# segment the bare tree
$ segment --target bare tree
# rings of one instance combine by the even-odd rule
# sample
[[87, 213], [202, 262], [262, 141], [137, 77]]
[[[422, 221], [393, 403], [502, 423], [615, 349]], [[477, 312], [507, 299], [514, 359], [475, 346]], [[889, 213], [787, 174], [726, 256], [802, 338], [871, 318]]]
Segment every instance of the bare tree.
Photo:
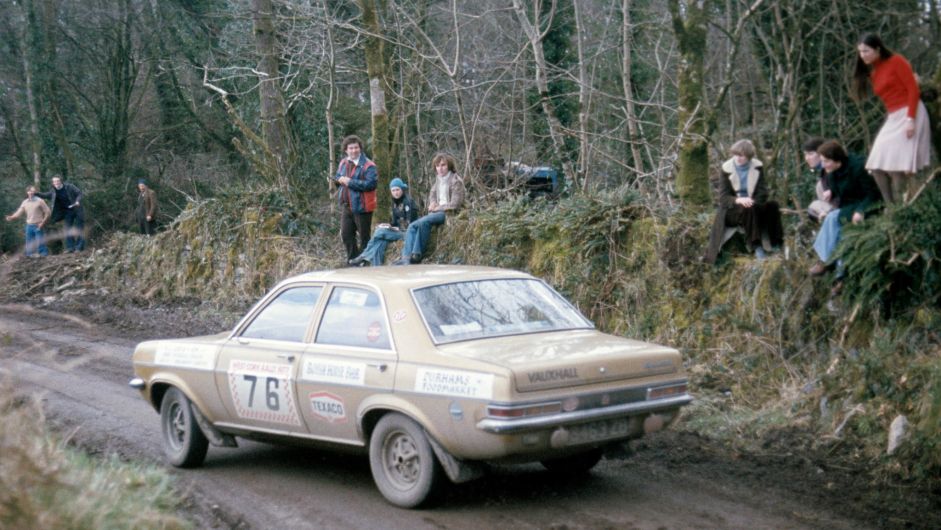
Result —
[[[368, 78], [372, 132], [372, 154], [381, 178], [389, 178], [392, 173], [395, 155], [391, 141], [389, 117], [386, 100], [386, 92], [389, 81], [387, 75], [389, 68], [385, 49], [384, 32], [380, 22], [379, 13], [385, 14], [387, 7], [386, 0], [356, 0], [362, 12], [361, 19], [366, 35], [364, 46]], [[378, 197], [379, 203], [377, 207], [383, 218], [391, 208], [391, 198], [387, 193], [379, 192]]]
[[[520, 25], [528, 40], [528, 45], [532, 51], [535, 70], [535, 80], [542, 108], [548, 122], [551, 139], [557, 153], [565, 153], [563, 126], [556, 115], [555, 110], [549, 97], [548, 85], [547, 68], [542, 42], [548, 30], [542, 31], [541, 8], [541, 0], [534, 1], [533, 18], [531, 22], [520, 0], [513, 0], [513, 7]], [[564, 174], [577, 180], [577, 176], [572, 167], [571, 162], [563, 158], [562, 163]], [[554, 15], [556, 7], [556, 0], [552, 0], [549, 19]], [[573, 184], [578, 189], [579, 182], [574, 179]], [[546, 23], [547, 28], [552, 23]]]
[[279, 52], [275, 32], [273, 8], [271, 0], [252, 0], [252, 13], [256, 46], [259, 57], [259, 64], [256, 73], [259, 79], [260, 111], [265, 148], [272, 179], [283, 192], [288, 190], [287, 176], [293, 168], [295, 155], [289, 127], [286, 122], [284, 97], [281, 92], [280, 81]]

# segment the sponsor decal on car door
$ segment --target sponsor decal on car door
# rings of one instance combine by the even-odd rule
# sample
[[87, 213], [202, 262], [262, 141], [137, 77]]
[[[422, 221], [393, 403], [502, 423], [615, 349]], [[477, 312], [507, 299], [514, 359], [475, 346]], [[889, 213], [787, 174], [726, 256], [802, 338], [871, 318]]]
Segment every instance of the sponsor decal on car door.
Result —
[[224, 346], [216, 364], [216, 388], [230, 415], [228, 423], [278, 431], [305, 433], [307, 429], [301, 415], [296, 390], [296, 381], [301, 359], [306, 348], [313, 315], [322, 290], [322, 286], [300, 286], [286, 289], [271, 296], [269, 301], [261, 306]]
[[309, 426], [311, 434], [325, 439], [358, 444], [358, 432], [356, 426], [356, 413], [363, 400], [379, 392], [390, 392], [393, 386], [396, 356], [394, 351], [383, 301], [378, 292], [362, 287], [337, 285], [331, 290], [318, 324], [314, 340], [304, 354], [297, 379], [298, 395], [305, 397], [300, 413]]

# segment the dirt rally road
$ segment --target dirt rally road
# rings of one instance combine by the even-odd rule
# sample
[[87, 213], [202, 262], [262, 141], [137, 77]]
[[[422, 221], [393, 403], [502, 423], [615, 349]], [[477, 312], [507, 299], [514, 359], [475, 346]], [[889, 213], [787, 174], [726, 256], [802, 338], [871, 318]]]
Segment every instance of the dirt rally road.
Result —
[[[211, 448], [204, 467], [193, 470], [172, 470], [187, 499], [185, 516], [195, 519], [198, 527], [223, 528], [425, 529], [544, 528], [564, 529], [627, 528], [867, 528], [866, 516], [815, 492], [777, 486], [785, 479], [746, 462], [709, 462], [710, 455], [690, 459], [688, 454], [698, 454], [695, 437], [664, 434], [640, 445], [634, 455], [607, 456], [589, 476], [575, 479], [552, 476], [538, 465], [495, 468], [490, 475], [465, 485], [451, 486], [435, 506], [424, 510], [401, 510], [385, 503], [371, 481], [367, 457], [307, 449], [278, 447], [239, 440], [238, 449]], [[49, 421], [82, 448], [97, 454], [118, 453], [122, 458], [163, 464], [158, 415], [127, 383], [132, 374], [130, 355], [136, 340], [163, 336], [156, 328], [127, 339], [122, 333], [75, 318], [69, 321], [26, 306], [0, 306], [0, 377], [12, 376], [16, 392], [41, 392]], [[674, 447], [688, 456], [680, 459], [670, 457]], [[810, 469], [795, 472], [812, 475], [823, 471]]]

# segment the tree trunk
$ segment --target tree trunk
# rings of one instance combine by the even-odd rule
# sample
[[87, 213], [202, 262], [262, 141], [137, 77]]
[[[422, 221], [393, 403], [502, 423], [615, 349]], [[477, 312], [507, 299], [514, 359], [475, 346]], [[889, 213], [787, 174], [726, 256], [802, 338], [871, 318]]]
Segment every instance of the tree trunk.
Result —
[[689, 206], [704, 206], [710, 204], [708, 143], [706, 138], [705, 107], [703, 68], [706, 48], [707, 16], [703, 0], [685, 1], [685, 20], [677, 0], [670, 0], [669, 7], [671, 13], [674, 33], [682, 56], [679, 65], [679, 119], [681, 138], [676, 183], [677, 194]]
[[335, 74], [336, 76], [336, 59], [333, 40], [332, 24], [329, 14], [327, 0], [321, 0], [321, 4], [324, 11], [326, 38], [326, 43], [328, 58], [328, 97], [324, 112], [328, 136], [328, 146], [329, 160], [325, 176], [328, 183], [332, 181], [333, 175], [337, 168], [336, 151], [338, 146], [335, 142], [334, 121], [333, 111], [337, 94]]
[[[362, 23], [367, 33], [365, 40], [365, 56], [369, 81], [371, 122], [373, 141], [371, 157], [376, 165], [380, 180], [391, 178], [393, 165], [389, 119], [386, 102], [387, 71], [389, 67], [386, 62], [384, 40], [379, 37], [383, 32], [376, 9], [385, 14], [386, 6], [385, 0], [356, 0], [362, 11]], [[391, 196], [387, 190], [387, 186], [380, 185], [377, 191], [377, 211], [373, 218], [385, 219], [391, 215]]]
[[578, 137], [579, 144], [578, 155], [578, 177], [581, 181], [583, 190], [587, 191], [589, 183], [588, 175], [590, 158], [589, 153], [588, 119], [589, 105], [589, 93], [591, 86], [587, 71], [587, 64], [584, 56], [583, 41], [583, 25], [578, 2], [573, 2], [573, 8], [576, 27], [576, 45], [578, 61], [579, 92]]
[[634, 102], [634, 93], [632, 77], [632, 53], [633, 27], [631, 19], [632, 0], [622, 0], [622, 88], [625, 100], [625, 118], [627, 123], [628, 139], [636, 172], [642, 174], [645, 170], [640, 148], [641, 137], [637, 120]]
[[33, 48], [30, 44], [28, 36], [29, 28], [24, 28], [21, 41], [21, 59], [25, 82], [25, 89], [30, 122], [30, 137], [28, 143], [30, 150], [30, 169], [34, 185], [39, 188], [42, 174], [42, 161], [39, 116], [37, 106], [36, 88], [33, 76], [33, 66], [30, 58]]
[[260, 111], [264, 142], [273, 175], [269, 177], [283, 191], [289, 190], [287, 177], [294, 163], [294, 151], [286, 116], [286, 108], [280, 86], [279, 56], [273, 20], [273, 8], [271, 0], [252, 0], [253, 27], [256, 49], [260, 57], [258, 66], [259, 80]]
[[42, 0], [39, 15], [40, 22], [38, 28], [42, 33], [41, 58], [43, 69], [41, 80], [41, 91], [43, 104], [48, 110], [51, 119], [47, 122], [57, 146], [61, 153], [65, 166], [65, 173], [70, 177], [75, 177], [75, 157], [68, 139], [66, 127], [60, 105], [60, 90], [57, 76], [55, 72], [55, 56], [57, 48], [57, 36], [59, 29], [56, 22], [58, 15], [56, 3], [50, 0]]

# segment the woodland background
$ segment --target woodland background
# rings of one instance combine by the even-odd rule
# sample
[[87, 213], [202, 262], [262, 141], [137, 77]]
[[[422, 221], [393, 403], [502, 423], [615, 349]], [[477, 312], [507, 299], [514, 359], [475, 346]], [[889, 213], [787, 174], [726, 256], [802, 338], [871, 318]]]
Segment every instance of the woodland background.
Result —
[[[614, 188], [634, 189], [652, 209], [664, 210], [710, 202], [707, 177], [737, 138], [751, 138], [760, 148], [776, 197], [798, 210], [812, 191], [800, 174], [799, 144], [808, 134], [839, 138], [852, 149], [865, 152], [884, 114], [877, 100], [853, 102], [847, 91], [857, 36], [870, 30], [909, 59], [917, 73], [928, 81], [941, 61], [939, 0], [864, 2], [841, 0], [559, 1], [306, 0], [13, 0], [0, 3], [0, 91], [0, 145], [7, 155], [0, 162], [0, 179], [14, 189], [0, 206], [14, 207], [26, 182], [47, 188], [50, 175], [61, 174], [88, 191], [89, 220], [97, 232], [129, 226], [137, 178], [148, 178], [164, 200], [164, 219], [172, 219], [190, 198], [253, 183], [274, 186], [297, 210], [322, 216], [317, 200], [331, 192], [326, 180], [334, 171], [340, 137], [355, 133], [366, 138], [383, 180], [401, 175], [417, 190], [427, 189], [431, 156], [440, 149], [454, 152], [477, 200], [500, 199], [513, 184], [494, 171], [494, 162], [512, 161], [563, 168], [569, 191], [591, 193]], [[7, 226], [2, 243], [9, 250], [19, 230]]]
[[[681, 0], [483, 0], [472, 2], [417, 0], [10, 0], [0, 3], [0, 147], [0, 210], [13, 211], [30, 182], [48, 190], [50, 175], [61, 174], [81, 187], [94, 251], [69, 275], [49, 273], [49, 293], [59, 298], [74, 290], [147, 304], [168, 302], [241, 311], [274, 282], [293, 272], [339, 265], [341, 255], [330, 185], [343, 135], [359, 134], [380, 170], [380, 222], [390, 201], [385, 183], [399, 175], [423, 198], [433, 177], [430, 160], [439, 149], [454, 153], [469, 188], [468, 205], [438, 236], [430, 261], [505, 266], [530, 271], [555, 285], [604, 330], [677, 346], [686, 357], [696, 400], [681, 426], [742, 451], [798, 451], [822, 465], [857, 470], [875, 483], [911, 483], [935, 494], [916, 497], [936, 508], [941, 452], [941, 178], [918, 177], [929, 183], [916, 200], [848, 229], [841, 250], [850, 270], [841, 296], [829, 296], [832, 278], [809, 279], [814, 227], [803, 212], [813, 193], [814, 176], [804, 168], [799, 144], [810, 135], [838, 138], [853, 151], [865, 153], [885, 116], [879, 100], [853, 101], [848, 90], [859, 34], [872, 31], [909, 60], [922, 79], [923, 97], [933, 113], [935, 150], [941, 141], [937, 89], [941, 82], [941, 1]], [[700, 262], [712, 216], [710, 181], [734, 140], [750, 137], [758, 147], [774, 197], [785, 207], [786, 248], [775, 259], [760, 263], [731, 246], [715, 268]], [[560, 167], [566, 181], [559, 198], [530, 200], [519, 180], [499, 171], [503, 162]], [[137, 179], [145, 177], [159, 194], [164, 232], [150, 239], [131, 234]], [[907, 417], [907, 442], [893, 456], [885, 453], [890, 423]], [[13, 253], [22, 243], [20, 222], [1, 225], [0, 248]], [[24, 293], [38, 289], [24, 279]]]

